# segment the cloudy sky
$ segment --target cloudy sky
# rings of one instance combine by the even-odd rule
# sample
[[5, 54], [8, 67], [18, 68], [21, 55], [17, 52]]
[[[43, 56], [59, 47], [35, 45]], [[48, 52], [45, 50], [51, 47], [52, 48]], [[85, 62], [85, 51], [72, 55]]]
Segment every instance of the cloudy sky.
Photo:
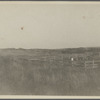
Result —
[[6, 2], [4, 3], [0, 2], [0, 48], [47, 48], [51, 49], [56, 48], [68, 48], [83, 47], [87, 47], [100, 46], [100, 3], [84, 3], [60, 2], [10, 2]]

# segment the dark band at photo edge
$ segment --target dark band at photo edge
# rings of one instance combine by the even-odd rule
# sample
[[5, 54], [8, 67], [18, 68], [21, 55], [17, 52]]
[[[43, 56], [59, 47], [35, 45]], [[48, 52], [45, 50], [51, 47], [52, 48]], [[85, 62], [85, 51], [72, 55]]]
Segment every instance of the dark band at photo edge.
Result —
[[86, 1], [90, 1], [88, 2], [94, 1], [92, 2], [99, 1], [100, 1], [100, 0], [0, 0], [1, 1], [48, 1], [46, 2], [51, 1], [77, 1], [75, 2], [80, 1], [84, 1], [82, 2]]

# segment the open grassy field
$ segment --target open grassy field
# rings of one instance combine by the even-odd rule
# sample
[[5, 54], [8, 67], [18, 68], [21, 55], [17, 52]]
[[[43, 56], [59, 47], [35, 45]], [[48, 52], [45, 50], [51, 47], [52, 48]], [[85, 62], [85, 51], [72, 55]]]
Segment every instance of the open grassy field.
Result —
[[[90, 95], [95, 96], [99, 95], [100, 97], [100, 62], [95, 63], [97, 67], [93, 67], [92, 63], [87, 65], [89, 66], [85, 66], [85, 62], [94, 60], [94, 61], [98, 60], [99, 61], [100, 60], [99, 53], [99, 48], [76, 48], [74, 49], [57, 49], [53, 50], [45, 49], [1, 49], [0, 52], [0, 94], [3, 95], [51, 95], [72, 95], [81, 96], [79, 95], [85, 96]], [[71, 60], [72, 56], [74, 59], [73, 63]]]

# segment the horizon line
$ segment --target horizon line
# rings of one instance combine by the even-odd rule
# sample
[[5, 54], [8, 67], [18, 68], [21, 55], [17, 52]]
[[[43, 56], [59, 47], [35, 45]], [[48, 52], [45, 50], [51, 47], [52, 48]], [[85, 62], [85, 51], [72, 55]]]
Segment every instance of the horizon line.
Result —
[[32, 49], [36, 49], [40, 50], [38, 49], [42, 50], [46, 49], [44, 50], [50, 50], [63, 49], [72, 49], [85, 48], [100, 48], [100, 46], [95, 46], [91, 47], [87, 46], [89, 47], [71, 47], [67, 48], [69, 47], [61, 48], [27, 48], [19, 47], [15, 48], [17, 47], [4, 48], [0, 48], [1, 49], [26, 49], [27, 50]]

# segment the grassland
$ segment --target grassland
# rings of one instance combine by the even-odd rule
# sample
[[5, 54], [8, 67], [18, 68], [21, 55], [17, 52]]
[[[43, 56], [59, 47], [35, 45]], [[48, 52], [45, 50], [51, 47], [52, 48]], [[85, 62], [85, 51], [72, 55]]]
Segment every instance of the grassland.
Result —
[[[51, 49], [53, 50], [45, 49], [21, 49], [23, 48], [17, 49], [11, 48], [9, 49], [0, 49], [0, 94], [3, 95], [51, 95], [72, 95], [81, 96], [79, 95], [85, 96], [90, 95], [95, 96], [99, 95], [100, 97], [100, 62], [96, 63], [98, 67], [94, 68], [93, 68], [91, 64], [89, 66], [85, 67], [85, 61], [100, 60], [100, 54], [99, 56], [100, 48], [83, 48], [63, 49]], [[73, 63], [71, 60], [72, 56], [74, 59]]]

